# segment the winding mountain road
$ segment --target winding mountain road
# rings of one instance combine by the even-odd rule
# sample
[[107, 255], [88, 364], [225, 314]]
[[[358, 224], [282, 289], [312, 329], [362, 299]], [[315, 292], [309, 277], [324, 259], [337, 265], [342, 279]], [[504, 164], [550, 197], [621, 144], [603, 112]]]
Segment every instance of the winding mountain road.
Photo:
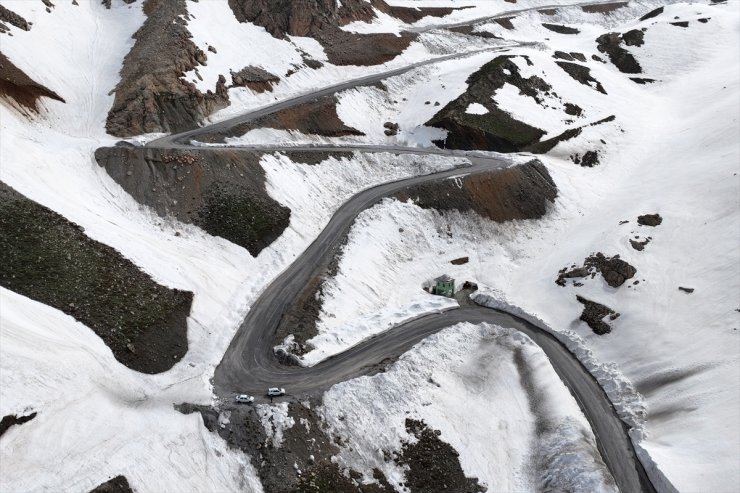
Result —
[[[235, 393], [249, 392], [262, 396], [268, 386], [284, 386], [292, 395], [319, 394], [335, 384], [374, 371], [383, 362], [396, 358], [427, 336], [461, 322], [490, 323], [523, 331], [544, 350], [557, 373], [573, 395], [592, 427], [602, 457], [622, 493], [656, 491], [637, 457], [626, 428], [602, 388], [571, 352], [547, 331], [511, 314], [484, 307], [462, 307], [427, 315], [396, 326], [312, 367], [287, 366], [280, 364], [273, 354], [274, 335], [282, 316], [306, 284], [314, 277], [323, 273], [359, 213], [407, 186], [469, 174], [487, 173], [513, 165], [510, 159], [489, 153], [383, 146], [290, 146], [258, 145], [253, 146], [227, 146], [232, 149], [315, 152], [337, 151], [380, 152], [465, 157], [471, 162], [469, 166], [382, 184], [359, 192], [340, 207], [325, 228], [310, 246], [266, 288], [254, 303], [235, 335], [214, 375], [214, 383], [216, 394], [230, 401]], [[190, 141], [199, 135], [226, 131], [236, 125], [343, 90], [376, 82], [422, 66], [486, 51], [500, 51], [516, 45], [507, 45], [461, 54], [443, 56], [335, 85], [279, 102], [224, 121], [186, 132], [160, 138], [149, 143], [148, 147], [185, 149], [195, 147]], [[596, 5], [612, 2], [592, 2], [574, 5]], [[487, 18], [454, 25], [472, 24]]]

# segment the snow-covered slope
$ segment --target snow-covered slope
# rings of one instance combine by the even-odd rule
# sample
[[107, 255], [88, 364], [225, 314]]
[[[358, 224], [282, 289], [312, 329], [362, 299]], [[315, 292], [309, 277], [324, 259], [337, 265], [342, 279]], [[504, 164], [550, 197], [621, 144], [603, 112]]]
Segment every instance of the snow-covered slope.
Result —
[[[466, 213], [441, 216], [411, 204], [387, 201], [363, 214], [352, 232], [338, 276], [329, 282], [311, 363], [320, 360], [399, 320], [451, 304], [422, 292], [420, 284], [442, 272], [481, 283], [561, 331], [571, 330], [586, 342], [597, 362], [631, 381], [645, 399], [631, 403], [638, 419], [645, 404], [648, 414], [635, 437], [679, 490], [732, 490], [740, 481], [735, 463], [740, 456], [737, 301], [740, 296], [738, 185], [739, 82], [737, 4], [677, 4], [645, 22], [634, 19], [659, 3], [638, 2], [604, 15], [563, 8], [556, 15], [534, 12], [517, 14], [510, 30], [495, 21], [478, 27], [513, 41], [539, 43], [510, 50], [510, 54], [530, 56], [532, 67], [518, 60], [520, 69], [548, 80], [561, 98], [579, 104], [584, 114], [566, 124], [561, 103], [547, 98], [550, 108], [536, 105], [507, 86], [495, 95], [501, 108], [551, 134], [614, 114], [614, 123], [586, 129], [576, 138], [559, 144], [544, 159], [561, 195], [546, 219], [497, 225]], [[461, 161], [382, 155], [331, 158], [309, 167], [277, 154], [262, 158], [269, 194], [294, 211], [288, 230], [256, 258], [243, 249], [191, 226], [160, 218], [127, 195], [92, 159], [95, 148], [115, 142], [104, 130], [122, 62], [134, 43], [130, 36], [145, 22], [141, 4], [113, 0], [110, 11], [97, 0], [59, 1], [49, 13], [41, 1], [3, 0], [2, 4], [34, 24], [28, 32], [17, 29], [2, 35], [2, 53], [32, 78], [60, 95], [66, 102], [43, 99], [41, 112], [30, 120], [6, 104], [0, 105], [0, 180], [84, 228], [87, 236], [113, 247], [161, 284], [195, 293], [188, 325], [189, 352], [172, 370], [152, 377], [125, 369], [96, 335], [64, 313], [0, 288], [0, 415], [38, 413], [32, 421], [10, 429], [0, 439], [0, 491], [88, 490], [113, 475], [124, 474], [136, 491], [262, 490], [248, 454], [231, 450], [196, 419], [173, 410], [173, 403], [211, 404], [211, 374], [257, 293], [315, 238], [337, 207], [353, 193], [377, 183], [446, 168]], [[471, 413], [459, 408], [459, 378], [481, 376], [471, 366], [483, 356], [477, 344], [492, 338], [510, 345], [494, 349], [501, 358], [480, 371], [498, 371], [497, 362], [511, 356], [510, 346], [523, 348], [543, 384], [559, 385], [532, 344], [500, 329], [464, 327], [449, 331], [416, 350], [391, 371], [396, 386], [372, 405], [373, 392], [392, 377], [382, 375], [345, 383], [330, 391], [379, 411], [357, 422], [375, 426], [383, 419], [394, 420], [396, 431], [380, 436], [391, 450], [401, 446], [403, 412], [412, 409], [459, 449], [466, 474], [478, 476], [491, 487], [539, 484], [525, 463], [535, 417], [524, 412], [524, 391], [515, 385], [495, 417], [513, 429], [492, 429], [488, 441], [467, 442], [450, 417], [466, 427], [491, 406], [490, 400], [477, 399]], [[208, 91], [219, 77], [253, 64], [282, 76], [272, 93], [232, 87], [229, 107], [211, 118], [217, 120], [319, 87], [443, 54], [474, 50], [502, 42], [438, 31], [423, 33], [399, 58], [377, 67], [306, 67], [303, 54], [326, 63], [322, 47], [310, 37], [275, 38], [253, 25], [236, 23], [225, 0], [187, 2], [194, 43], [208, 54], [208, 63], [183, 76]], [[369, 86], [341, 93], [337, 109], [341, 119], [366, 133], [363, 142], [428, 145], [443, 132], [423, 126], [434, 113], [465, 90], [465, 78], [494, 56], [490, 52], [419, 69], [386, 81], [387, 90]], [[599, 278], [585, 280], [582, 287], [554, 285], [557, 272], [596, 251], [621, 255], [637, 268], [638, 285], [609, 288]], [[609, 30], [622, 31], [646, 28], [643, 47], [629, 47], [654, 85], [637, 85], [612, 65], [593, 60], [595, 37]], [[370, 442], [359, 440], [364, 429], [345, 427], [336, 416], [359, 410], [326, 401], [325, 413], [332, 432], [352, 439], [356, 450], [342, 449], [339, 461], [366, 472], [376, 458]], [[561, 431], [586, 434], [578, 457], [593, 457], [593, 441], [577, 408], [560, 386], [548, 396]], [[612, 334], [597, 337], [578, 320], [577, 292], [620, 311]], [[552, 2], [480, 1], [442, 18], [425, 18], [414, 27], [475, 18]], [[554, 50], [588, 54], [586, 63], [609, 96], [569, 77], [551, 58]], [[375, 24], [345, 26], [346, 30], [396, 32], [402, 25], [381, 15]], [[590, 170], [574, 166], [569, 157], [598, 149], [601, 165]], [[517, 376], [509, 360], [486, 384], [502, 389]], [[393, 6], [458, 7], [453, 0], [395, 0]], [[657, 211], [664, 219], [659, 227], [636, 226], [636, 216]], [[575, 25], [581, 34], [558, 34], [540, 27], [543, 22]], [[490, 441], [510, 442], [518, 454], [507, 463]], [[443, 359], [435, 344], [458, 356], [430, 370], [429, 358]], [[386, 138], [382, 123], [400, 122], [401, 135]], [[633, 250], [628, 239], [652, 237], [644, 251]], [[441, 387], [425, 387], [426, 372], [439, 372]], [[276, 135], [280, 141], [318, 141], [296, 133]], [[596, 488], [604, 477], [588, 466], [588, 484]], [[569, 477], [571, 470], [552, 465], [553, 481]], [[417, 384], [418, 392], [401, 396], [398, 383]], [[469, 255], [469, 263], [453, 267], [448, 260]], [[349, 274], [362, 266], [364, 285]], [[252, 142], [277, 138], [268, 131]], [[399, 471], [383, 465], [397, 483]], [[679, 285], [696, 289], [691, 295], [677, 290]]]
[[[410, 204], [386, 202], [366, 212], [356, 224], [337, 275], [326, 287], [319, 336], [311, 342], [318, 348], [308, 360], [315, 361], [364, 337], [399, 313], [418, 313], [435, 307], [419, 300], [433, 300], [420, 289], [423, 282], [443, 273], [489, 286], [513, 303], [546, 322], [557, 331], [572, 332], [592, 350], [595, 361], [622, 373], [642, 395], [645, 404], [633, 400], [632, 415], [644, 432], [634, 436], [679, 491], [731, 491], [739, 481], [735, 464], [740, 454], [740, 391], [737, 384], [740, 350], [738, 339], [740, 283], [739, 245], [740, 147], [738, 143], [740, 103], [737, 5], [681, 4], [667, 7], [658, 17], [626, 26], [619, 30], [646, 27], [644, 46], [631, 49], [647, 74], [660, 82], [645, 86], [620, 81], [612, 66], [600, 68], [597, 77], [605, 85], [609, 99], [587, 87], [582, 90], [593, 96], [593, 109], [617, 114], [616, 125], [590, 128], [578, 138], [558, 144], [545, 161], [559, 188], [559, 198], [546, 220], [495, 226], [483, 220], [450, 213], [443, 218]], [[636, 267], [637, 275], [619, 288], [611, 288], [598, 276], [560, 287], [554, 283], [559, 271], [598, 251], [620, 256]], [[583, 308], [575, 294], [603, 303], [621, 313], [609, 335], [597, 336], [578, 318]], [[530, 52], [534, 70], [542, 70], [562, 97], [569, 77], [547, 70], [547, 55]], [[579, 168], [568, 158], [592, 145], [598, 146], [602, 164], [594, 168]], [[504, 107], [536, 122], [544, 110], [528, 111], [515, 103], [518, 93], [501, 100]], [[664, 221], [656, 227], [637, 225], [637, 216], [659, 212]], [[368, 240], [377, 243], [379, 253], [368, 266], [366, 259]], [[351, 273], [358, 268], [371, 271], [360, 284]], [[641, 252], [631, 246], [630, 239], [642, 240], [651, 237]], [[470, 263], [454, 267], [448, 261], [469, 255]], [[342, 302], [345, 292], [364, 302], [350, 305]], [[688, 19], [689, 28], [669, 24]], [[372, 319], [371, 329], [355, 321]], [[689, 295], [678, 287], [695, 288]], [[642, 422], [643, 404], [648, 413]]]
[[405, 477], [402, 468], [387, 457], [401, 452], [402, 442], [416, 440], [403, 423], [408, 419], [420, 420], [441, 433], [440, 438], [458, 451], [461, 465], [466, 477], [474, 477], [490, 491], [573, 491], [583, 492], [616, 491], [613, 480], [601, 461], [591, 430], [572, 397], [557, 376], [541, 349], [522, 333], [488, 325], [459, 324], [428, 338], [403, 356], [389, 371], [372, 377], [364, 377], [336, 385], [324, 397], [323, 411], [330, 433], [341, 437], [342, 448], [337, 458], [342, 467], [351, 467], [371, 478], [373, 468], [379, 468], [397, 489]]

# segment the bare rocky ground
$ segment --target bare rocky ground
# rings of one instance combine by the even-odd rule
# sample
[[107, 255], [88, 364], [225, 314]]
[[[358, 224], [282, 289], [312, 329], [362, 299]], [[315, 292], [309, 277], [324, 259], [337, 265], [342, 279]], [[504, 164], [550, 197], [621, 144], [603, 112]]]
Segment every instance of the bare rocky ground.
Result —
[[188, 13], [185, 0], [145, 0], [143, 6], [147, 19], [139, 30], [134, 34], [135, 44], [124, 59], [120, 74], [121, 79], [115, 90], [115, 99], [107, 117], [106, 130], [112, 135], [125, 137], [154, 132], [170, 132], [175, 133], [195, 128], [206, 116], [228, 105], [228, 96], [225, 76], [221, 78], [214, 89], [203, 94], [191, 83], [181, 78], [183, 74], [207, 62], [207, 55], [193, 43], [187, 28]]
[[138, 202], [151, 208], [163, 217], [172, 217], [184, 223], [195, 224], [210, 234], [224, 238], [245, 248], [254, 256], [278, 238], [289, 224], [290, 210], [270, 197], [265, 188], [265, 173], [259, 162], [262, 154], [224, 149], [165, 150], [153, 148], [113, 147], [98, 149], [95, 154], [98, 164]]
[[344, 124], [337, 114], [337, 99], [335, 95], [330, 95], [255, 119], [216, 133], [202, 135], [198, 137], [198, 141], [212, 143], [224, 143], [226, 138], [244, 135], [251, 130], [262, 128], [268, 128], [282, 130], [298, 130], [306, 134], [330, 137], [338, 137], [351, 135], [358, 136], [365, 135], [360, 131]]
[[192, 303], [192, 293], [168, 288], [159, 284], [115, 250], [86, 236], [83, 229], [60, 215], [28, 199], [5, 184], [0, 183], [0, 229], [4, 232], [0, 239], [0, 285], [8, 289], [62, 311], [89, 327], [110, 347], [116, 359], [129, 368], [145, 373], [158, 373], [169, 369], [184, 356], [188, 348], [186, 323]]
[[91, 493], [134, 493], [129, 484], [125, 476], [119, 475], [103, 483], [89, 492]]
[[[287, 413], [294, 421], [293, 426], [282, 428], [283, 438], [279, 444], [266, 432], [261, 416], [253, 406], [222, 403], [220, 409], [184, 404], [177, 406], [178, 411], [188, 414], [199, 412], [207, 429], [223, 438], [230, 447], [241, 450], [249, 455], [267, 493], [378, 493], [395, 491], [388, 483], [383, 473], [376, 469], [373, 482], [364, 485], [361, 473], [352, 470], [342, 471], [332, 459], [342, 444], [341, 438], [327, 435], [318, 407], [322, 404], [316, 398], [300, 402], [290, 400]], [[428, 428], [422, 421], [406, 420], [407, 430], [417, 439], [403, 444], [399, 454], [388, 454], [386, 459], [408, 468], [406, 486], [411, 493], [434, 492], [474, 493], [484, 491], [475, 478], [466, 478], [460, 465], [457, 452], [440, 437], [440, 432]]]
[[17, 109], [28, 116], [38, 113], [40, 109], [40, 98], [45, 97], [59, 101], [66, 102], [57, 93], [36, 82], [16, 66], [4, 55], [0, 51], [0, 98], [8, 102]]

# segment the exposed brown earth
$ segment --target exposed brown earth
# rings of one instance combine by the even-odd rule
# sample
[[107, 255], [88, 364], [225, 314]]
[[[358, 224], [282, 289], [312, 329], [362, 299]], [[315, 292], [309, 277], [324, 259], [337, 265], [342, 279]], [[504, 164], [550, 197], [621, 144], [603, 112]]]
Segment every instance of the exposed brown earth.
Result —
[[143, 8], [147, 18], [143, 25], [132, 37], [136, 40], [132, 49], [124, 58], [120, 81], [115, 90], [115, 98], [106, 122], [106, 129], [110, 135], [125, 137], [154, 132], [181, 132], [194, 128], [207, 116], [229, 104], [225, 77], [221, 76], [213, 90], [202, 94], [195, 85], [181, 78], [184, 73], [206, 63], [207, 55], [192, 42], [187, 26], [188, 13], [185, 0], [145, 0]]
[[417, 36], [406, 32], [400, 36], [387, 33], [357, 34], [344, 31], [339, 27], [355, 21], [370, 22], [375, 18], [374, 8], [404, 20], [413, 21], [429, 15], [441, 16], [446, 15], [453, 9], [418, 9], [388, 6], [383, 0], [374, 0], [369, 3], [362, 0], [347, 0], [340, 3], [324, 0], [229, 0], [229, 4], [239, 22], [250, 22], [263, 27], [275, 37], [282, 38], [288, 35], [295, 36], [308, 36], [317, 39], [324, 48], [330, 63], [337, 65], [377, 65], [391, 60], [403, 52]]
[[0, 182], [0, 224], [3, 234], [0, 238], [0, 286], [62, 311], [92, 329], [112, 351], [116, 359], [129, 368], [145, 373], [158, 373], [169, 369], [184, 356], [187, 350], [187, 322], [193, 297], [192, 293], [162, 286], [115, 250], [86, 236], [83, 229], [56, 213], [28, 199]]
[[503, 222], [516, 219], [534, 219], [542, 217], [547, 211], [548, 204], [553, 202], [557, 195], [557, 189], [546, 168], [538, 161], [534, 160], [526, 164], [484, 174], [462, 177], [457, 180], [446, 180], [442, 182], [429, 183], [408, 188], [396, 195], [399, 200], [404, 201], [411, 199], [420, 207], [442, 211], [452, 210], [465, 211], [473, 211], [496, 222]]
[[[269, 493], [323, 493], [327, 492], [358, 493], [389, 493], [394, 490], [386, 488], [387, 482], [379, 470], [375, 474], [381, 484], [361, 485], [357, 473], [350, 471], [347, 477], [332, 460], [332, 456], [338, 454], [341, 442], [328, 436], [323, 431], [323, 421], [316, 411], [321, 401], [311, 400], [309, 407], [295, 402], [289, 402], [288, 413], [296, 421], [292, 427], [283, 429], [283, 443], [276, 447], [265, 432], [260, 418], [252, 406], [225, 403], [220, 411], [209, 407], [186, 404], [178, 405], [177, 409], [185, 414], [200, 412], [207, 429], [219, 435], [232, 448], [241, 450], [248, 455], [258, 474], [265, 491]], [[228, 413], [229, 423], [223, 426], [219, 425], [219, 413]]]
[[261, 68], [252, 66], [248, 66], [236, 72], [231, 72], [232, 83], [232, 87], [247, 87], [256, 92], [260, 93], [268, 91], [272, 91], [273, 85], [278, 84], [281, 78]]
[[182, 222], [194, 224], [212, 235], [219, 236], [245, 248], [254, 256], [280, 236], [289, 223], [290, 210], [273, 199], [266, 193], [264, 169], [259, 165], [261, 154], [223, 149], [168, 150], [149, 148], [112, 147], [98, 149], [95, 154], [98, 164], [106, 169], [110, 176], [141, 204], [148, 206], [163, 217], [173, 217]]
[[25, 115], [31, 116], [31, 113], [38, 113], [40, 108], [40, 98], [46, 97], [65, 103], [64, 99], [53, 91], [36, 82], [10, 61], [4, 54], [0, 53], [0, 99], [5, 101]]
[[241, 136], [254, 129], [267, 128], [286, 130], [297, 130], [305, 134], [335, 137], [352, 135], [361, 136], [365, 134], [344, 124], [337, 114], [337, 100], [335, 95], [328, 95], [310, 102], [291, 107], [239, 125], [232, 127], [225, 131], [213, 134], [202, 135], [197, 138], [202, 142], [217, 143], [224, 143], [227, 137]]
[[594, 13], [607, 14], [615, 11], [628, 5], [628, 2], [614, 2], [614, 3], [591, 5], [585, 5], [581, 6], [582, 10], [587, 13]]
[[478, 482], [478, 478], [467, 478], [464, 473], [460, 464], [458, 452], [451, 446], [440, 438], [441, 434], [440, 430], [432, 430], [423, 421], [407, 418], [405, 422], [406, 430], [415, 437], [416, 441], [403, 443], [401, 452], [396, 459], [396, 463], [407, 467], [405, 487], [412, 493], [477, 493], [487, 491]]
[[129, 484], [125, 476], [120, 475], [115, 477], [100, 485], [94, 489], [89, 492], [91, 493], [134, 493]]

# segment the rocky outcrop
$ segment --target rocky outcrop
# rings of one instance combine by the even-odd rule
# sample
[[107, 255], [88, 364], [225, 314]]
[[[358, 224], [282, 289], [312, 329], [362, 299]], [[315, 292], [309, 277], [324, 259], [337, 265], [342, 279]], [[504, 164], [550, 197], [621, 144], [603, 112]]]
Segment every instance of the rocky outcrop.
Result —
[[542, 23], [542, 26], [551, 31], [561, 34], [579, 34], [581, 30], [563, 25], [554, 24]]
[[612, 327], [604, 318], [608, 316], [610, 321], [616, 320], [621, 315], [607, 306], [587, 299], [577, 295], [576, 297], [579, 302], [585, 306], [579, 318], [583, 321], [598, 335], [604, 335], [612, 332]]
[[2, 436], [11, 426], [20, 425], [25, 423], [35, 418], [37, 414], [35, 411], [27, 415], [18, 416], [13, 414], [4, 416], [0, 421], [0, 436]]
[[56, 213], [28, 199], [0, 182], [0, 229], [4, 232], [0, 239], [0, 285], [22, 295], [60, 310], [92, 329], [112, 351], [116, 359], [129, 368], [145, 373], [157, 373], [168, 370], [185, 355], [188, 346], [186, 322], [192, 302], [192, 293], [162, 286], [115, 250], [86, 236], [83, 229]]
[[4, 55], [0, 52], [0, 99], [4, 100], [23, 113], [30, 116], [30, 113], [39, 113], [39, 98], [46, 97], [65, 103], [64, 99], [53, 91], [36, 82], [17, 67]]
[[97, 487], [90, 491], [90, 493], [134, 493], [129, 484], [125, 476], [119, 475], [101, 484]]
[[623, 73], [632, 74], [637, 74], [642, 73], [642, 68], [632, 54], [620, 45], [626, 44], [625, 40], [622, 34], [618, 33], [608, 33], [602, 35], [597, 38], [597, 49], [608, 56], [610, 61]]
[[[112, 0], [102, 0], [101, 3], [108, 9], [110, 9], [112, 5]], [[138, 0], [121, 0], [125, 3], [128, 4], [132, 4], [136, 2]]]
[[637, 220], [638, 224], [648, 226], [654, 227], [660, 225], [662, 222], [662, 217], [657, 213], [653, 214], [647, 214], [638, 216]]
[[262, 128], [269, 128], [281, 130], [296, 130], [306, 134], [328, 137], [355, 136], [361, 136], [365, 134], [352, 127], [346, 126], [337, 113], [337, 98], [333, 95], [328, 95], [310, 102], [290, 107], [238, 125], [216, 133], [200, 135], [197, 139], [202, 142], [215, 143], [224, 143], [226, 138], [243, 135], [252, 130]]
[[219, 236], [245, 248], [255, 256], [280, 236], [289, 223], [290, 210], [271, 198], [266, 192], [264, 171], [259, 164], [261, 154], [225, 149], [168, 150], [152, 148], [113, 147], [98, 149], [95, 154], [98, 164], [107, 170], [110, 176], [140, 203], [149, 207], [162, 217], [173, 217], [182, 222], [194, 224], [212, 235]]
[[8, 24], [29, 32], [31, 25], [21, 16], [1, 5], [0, 6], [0, 33], [5, 33], [10, 31]]
[[354, 21], [370, 22], [376, 17], [375, 9], [396, 17], [406, 22], [413, 22], [427, 15], [441, 16], [450, 13], [452, 9], [440, 8], [424, 8], [418, 9], [388, 6], [383, 0], [345, 0], [338, 2], [331, 0], [229, 0], [229, 4], [239, 22], [250, 22], [263, 27], [275, 37], [282, 38], [288, 35], [313, 37], [321, 43], [327, 55], [329, 62], [336, 65], [375, 65], [389, 61], [406, 49], [416, 36], [410, 33], [404, 33], [400, 36], [388, 33], [364, 34], [356, 34], [344, 31], [339, 27]]
[[273, 85], [279, 83], [280, 79], [279, 77], [259, 67], [248, 66], [236, 72], [231, 71], [232, 87], [247, 87], [256, 92], [260, 93], [268, 91], [272, 91]]
[[[514, 119], [511, 115], [500, 109], [492, 98], [496, 91], [508, 83], [518, 88], [523, 95], [533, 98], [537, 103], [543, 103], [539, 93], [547, 93], [552, 89], [545, 81], [536, 76], [526, 78], [522, 77], [511, 56], [505, 55], [496, 58], [482, 67], [467, 79], [468, 88], [464, 93], [444, 107], [428, 121], [425, 125], [447, 130], [447, 138], [443, 141], [434, 141], [437, 146], [447, 148], [493, 150], [501, 152], [517, 152], [538, 141], [546, 133], [540, 129]], [[473, 103], [481, 104], [489, 111], [485, 114], [470, 114], [465, 111]]]
[[600, 82], [591, 76], [589, 68], [583, 65], [562, 61], [557, 61], [556, 64], [575, 80], [582, 84], [592, 88], [603, 94], [607, 94]]
[[[585, 259], [583, 267], [578, 267], [574, 265], [569, 269], [566, 267], [560, 270], [555, 283], [561, 286], [566, 286], [566, 279], [575, 278], [594, 277], [599, 272], [610, 287], [619, 287], [627, 280], [633, 277], [636, 273], [636, 269], [627, 262], [621, 259], [619, 255], [608, 257], [600, 252], [591, 255]], [[580, 283], [575, 285], [580, 287]]]
[[407, 188], [395, 195], [401, 201], [412, 200], [420, 207], [442, 211], [452, 210], [465, 211], [474, 211], [482, 216], [498, 222], [519, 219], [534, 219], [542, 217], [547, 211], [548, 204], [553, 202], [557, 194], [557, 189], [546, 168], [537, 159], [525, 164], [483, 174], [465, 176], [457, 180], [447, 180], [436, 182], [430, 182]]
[[424, 421], [408, 418], [404, 421], [406, 430], [414, 439], [403, 442], [400, 453], [396, 453], [395, 462], [406, 469], [406, 489], [412, 493], [440, 493], [447, 492], [470, 493], [478, 493], [486, 489], [478, 484], [478, 479], [466, 477], [459, 460], [459, 454], [452, 446], [441, 439], [442, 431], [430, 429]]
[[115, 87], [115, 98], [106, 122], [106, 129], [110, 135], [125, 137], [154, 132], [181, 132], [197, 127], [198, 123], [213, 112], [226, 106], [228, 101], [225, 77], [221, 76], [213, 91], [209, 90], [203, 95], [195, 85], [183, 79], [183, 74], [206, 62], [207, 55], [193, 43], [186, 26], [188, 15], [185, 0], [145, 0], [143, 8], [147, 18], [143, 25], [133, 36], [136, 42], [124, 60], [119, 84]]

